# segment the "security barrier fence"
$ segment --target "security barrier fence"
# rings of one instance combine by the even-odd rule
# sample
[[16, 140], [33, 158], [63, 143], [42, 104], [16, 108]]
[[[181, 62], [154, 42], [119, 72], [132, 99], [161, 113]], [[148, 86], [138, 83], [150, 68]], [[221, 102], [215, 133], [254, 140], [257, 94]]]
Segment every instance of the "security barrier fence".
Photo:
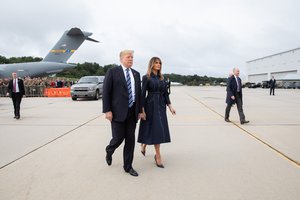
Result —
[[[28, 97], [70, 97], [70, 89], [69, 87], [61, 88], [51, 88], [43, 86], [25, 86], [25, 96]], [[8, 95], [6, 95], [8, 90], [7, 89], [7, 85], [1, 85], [0, 88], [0, 97], [5, 97]]]

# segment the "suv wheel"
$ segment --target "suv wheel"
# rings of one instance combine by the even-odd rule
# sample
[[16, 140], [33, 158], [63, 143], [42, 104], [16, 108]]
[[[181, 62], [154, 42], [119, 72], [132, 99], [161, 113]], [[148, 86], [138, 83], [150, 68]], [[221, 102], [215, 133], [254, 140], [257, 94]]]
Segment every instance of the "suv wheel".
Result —
[[72, 100], [76, 101], [78, 99], [76, 97], [72, 97]]
[[100, 98], [99, 90], [96, 90], [95, 96], [94, 99], [97, 100]]

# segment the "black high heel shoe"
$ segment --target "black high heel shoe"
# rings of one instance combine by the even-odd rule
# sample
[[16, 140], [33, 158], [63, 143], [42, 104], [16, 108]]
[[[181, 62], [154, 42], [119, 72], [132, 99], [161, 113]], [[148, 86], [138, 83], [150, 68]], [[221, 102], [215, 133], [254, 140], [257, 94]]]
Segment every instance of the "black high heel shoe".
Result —
[[[143, 155], [144, 156], [145, 156], [146, 150], [143, 151], [142, 149], [141, 152]], [[142, 147], [143, 150], [143, 144], [141, 145]]]
[[160, 168], [164, 168], [164, 165], [162, 164], [158, 164], [156, 158], [156, 154], [154, 157], [156, 164], [156, 166]]

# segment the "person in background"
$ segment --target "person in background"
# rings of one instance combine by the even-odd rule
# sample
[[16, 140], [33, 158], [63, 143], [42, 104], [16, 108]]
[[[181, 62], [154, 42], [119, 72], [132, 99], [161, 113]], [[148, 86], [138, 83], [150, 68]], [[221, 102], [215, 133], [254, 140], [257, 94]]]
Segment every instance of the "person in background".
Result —
[[56, 88], [63, 88], [63, 84], [62, 80], [58, 79], [57, 78], [56, 84]]
[[274, 94], [276, 85], [276, 81], [273, 75], [269, 82], [270, 86], [270, 96], [273, 92], [273, 95], [276, 95]]
[[8, 88], [7, 96], [9, 96], [12, 98], [14, 109], [14, 118], [16, 119], [20, 119], [20, 106], [23, 95], [25, 95], [25, 91], [24, 84], [23, 80], [18, 78], [16, 72], [14, 72], [13, 71], [12, 76], [13, 79], [9, 81]]
[[240, 78], [239, 77], [240, 71], [238, 68], [234, 68], [233, 70], [233, 74], [232, 76], [228, 78], [227, 87], [227, 95], [226, 100], [227, 106], [225, 110], [225, 121], [227, 122], [231, 122], [229, 119], [230, 111], [233, 104], [236, 103], [240, 119], [240, 123], [242, 124], [249, 123], [249, 121], [245, 120], [245, 116], [243, 110], [242, 90], [242, 83]]
[[169, 96], [171, 93], [171, 87], [170, 89], [171, 85], [171, 82], [169, 78], [168, 77], [166, 82], [167, 84], [167, 89]]

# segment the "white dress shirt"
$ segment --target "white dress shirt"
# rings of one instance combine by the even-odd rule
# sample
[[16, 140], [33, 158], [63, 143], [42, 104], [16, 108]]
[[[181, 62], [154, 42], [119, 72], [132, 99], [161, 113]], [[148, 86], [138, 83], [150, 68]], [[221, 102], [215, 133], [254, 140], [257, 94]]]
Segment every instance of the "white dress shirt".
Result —
[[237, 85], [237, 91], [240, 92], [241, 88], [239, 81], [237, 76], [234, 75]]
[[13, 79], [13, 85], [16, 84], [16, 91], [14, 92], [19, 93], [20, 92], [18, 84], [18, 79]]
[[[135, 102], [135, 81], [131, 68], [129, 68], [129, 73], [131, 81], [131, 86], [132, 92], [133, 102]], [[122, 65], [121, 64], [125, 78], [126, 81], [126, 70], [127, 68]]]

